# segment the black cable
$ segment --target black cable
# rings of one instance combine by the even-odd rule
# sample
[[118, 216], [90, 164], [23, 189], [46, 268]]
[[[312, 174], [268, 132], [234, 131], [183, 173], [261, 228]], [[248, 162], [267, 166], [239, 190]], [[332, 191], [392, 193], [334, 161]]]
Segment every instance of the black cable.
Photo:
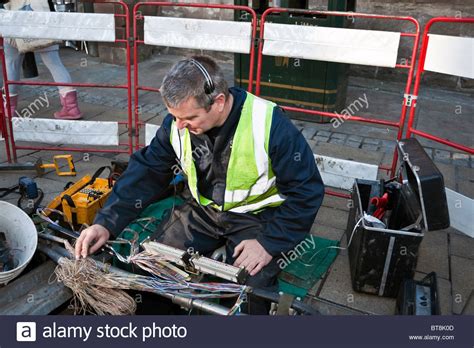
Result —
[[[27, 196], [23, 194], [22, 193], [17, 202], [17, 206], [24, 211], [29, 215], [31, 215], [35, 213], [42, 201], [44, 197], [44, 192], [40, 189], [38, 188], [37, 190], [39, 195], [38, 196], [35, 200], [35, 202], [32, 208], [26, 207], [27, 208], [23, 208], [22, 203], [22, 199], [27, 198]], [[28, 201], [30, 200], [29, 198]]]
[[8, 188], [0, 188], [0, 192], [2, 192], [4, 193], [0, 194], [0, 198], [2, 198], [12, 193], [20, 193], [15, 190], [19, 188], [19, 184], [18, 184]]

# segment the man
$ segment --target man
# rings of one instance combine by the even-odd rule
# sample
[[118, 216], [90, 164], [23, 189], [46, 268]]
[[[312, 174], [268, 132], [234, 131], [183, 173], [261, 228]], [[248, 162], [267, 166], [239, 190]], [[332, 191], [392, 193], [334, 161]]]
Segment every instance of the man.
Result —
[[247, 285], [270, 288], [275, 286], [278, 273], [277, 258], [283, 252], [289, 251], [305, 238], [310, 229], [323, 198], [324, 188], [311, 151], [304, 138], [278, 107], [239, 88], [229, 88], [219, 67], [210, 57], [196, 56], [178, 62], [164, 78], [161, 93], [169, 112], [150, 145], [132, 155], [127, 169], [115, 185], [113, 191], [104, 208], [98, 213], [94, 225], [83, 231], [77, 242], [75, 252], [77, 258], [95, 252], [112, 236], [117, 236], [146, 206], [155, 201], [168, 186], [174, 175], [182, 170], [186, 176], [191, 197], [185, 204], [174, 209], [168, 221], [161, 226], [155, 237], [158, 241], [184, 250], [191, 247], [204, 256], [221, 246], [226, 245], [228, 262], [246, 269], [250, 275]]

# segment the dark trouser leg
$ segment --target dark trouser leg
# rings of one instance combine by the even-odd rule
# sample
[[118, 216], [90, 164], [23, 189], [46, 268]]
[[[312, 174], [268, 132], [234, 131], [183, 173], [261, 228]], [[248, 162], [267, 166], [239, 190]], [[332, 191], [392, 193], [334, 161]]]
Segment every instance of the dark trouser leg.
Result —
[[217, 228], [209, 217], [202, 208], [192, 203], [187, 202], [184, 204], [175, 208], [170, 217], [164, 221], [158, 228], [158, 230], [152, 238], [158, 242], [183, 250], [191, 248], [203, 255], [209, 254], [226, 243], [219, 235]]
[[[158, 242], [184, 250], [191, 248], [203, 255], [210, 254], [216, 249], [225, 244], [227, 255], [227, 263], [231, 264], [235, 261], [232, 257], [235, 247], [243, 240], [255, 239], [264, 232], [264, 223], [252, 214], [240, 214], [221, 212], [208, 208], [199, 206], [195, 201], [190, 201], [181, 206], [177, 207], [166, 222], [162, 223], [154, 237]], [[276, 257], [258, 273], [254, 276], [247, 279], [246, 285], [271, 291], [277, 291], [277, 277], [280, 270]], [[268, 314], [270, 304], [264, 300], [251, 295], [244, 311], [250, 314]]]

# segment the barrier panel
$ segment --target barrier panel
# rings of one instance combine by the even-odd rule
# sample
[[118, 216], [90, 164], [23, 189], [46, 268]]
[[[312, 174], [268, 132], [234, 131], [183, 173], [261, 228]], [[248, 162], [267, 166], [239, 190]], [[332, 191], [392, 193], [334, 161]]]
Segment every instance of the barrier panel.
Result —
[[[465, 152], [471, 155], [474, 155], [474, 149], [471, 142], [470, 146], [434, 135], [425, 130], [420, 130], [415, 128], [414, 122], [416, 118], [417, 104], [423, 73], [426, 71], [463, 77], [473, 79], [474, 77], [474, 38], [432, 34], [430, 30], [433, 25], [441, 23], [474, 24], [474, 18], [464, 18], [434, 17], [425, 26], [422, 39], [422, 44], [412, 97], [413, 101], [410, 111], [407, 129], [407, 137], [418, 136]], [[474, 238], [474, 231], [472, 227], [474, 222], [472, 214], [474, 210], [474, 200], [462, 194], [448, 188], [445, 188], [451, 225], [454, 228]], [[468, 133], [472, 142], [472, 129], [467, 129]], [[451, 132], [453, 138], [456, 138], [456, 132]]]
[[[419, 23], [412, 17], [324, 11], [304, 10], [281, 8], [269, 8], [262, 14], [260, 28], [256, 78], [256, 94], [260, 95], [263, 55], [305, 59], [331, 62], [363, 65], [408, 70], [400, 116], [398, 121], [391, 121], [380, 118], [370, 118], [354, 115], [345, 116], [344, 121], [351, 121], [375, 124], [395, 128], [397, 132], [396, 140], [401, 139], [407, 112], [410, 102], [410, 94], [419, 37]], [[414, 32], [395, 32], [346, 28], [311, 27], [302, 25], [282, 24], [267, 22], [268, 16], [282, 13], [312, 16], [336, 16], [349, 18], [407, 22], [413, 24]], [[346, 189], [352, 187], [354, 177], [369, 179], [375, 179], [377, 174], [377, 166], [351, 161], [344, 161], [334, 158], [314, 155], [326, 185]], [[413, 39], [413, 46], [407, 63], [401, 64], [397, 62], [399, 51], [400, 41], [403, 37]], [[300, 107], [281, 106], [285, 110], [332, 118], [340, 118], [341, 114], [307, 109]], [[379, 166], [394, 176], [398, 157], [395, 149], [391, 167]], [[342, 197], [349, 198], [348, 194], [326, 191], [330, 194]]]
[[[191, 3], [151, 2], [140, 2], [135, 5], [133, 10], [134, 30], [136, 36], [138, 24], [143, 23], [144, 33], [143, 38], [135, 37], [134, 44], [134, 61], [138, 62], [138, 46], [143, 44], [167, 47], [208, 50], [235, 53], [250, 54], [249, 79], [249, 91], [251, 91], [254, 75], [253, 69], [255, 54], [254, 41], [256, 37], [257, 15], [251, 7], [243, 6]], [[158, 16], [142, 16], [141, 9], [145, 7], [158, 7], [163, 8], [176, 7], [216, 9], [236, 11], [241, 11], [251, 14], [252, 22], [240, 22], [224, 20], [215, 20]], [[135, 103], [134, 128], [138, 130], [145, 125], [145, 144], [140, 144], [139, 131], [136, 132], [135, 146], [137, 150], [142, 146], [149, 144], [159, 126], [151, 124], [145, 124], [140, 120], [139, 103], [139, 91], [146, 91], [159, 92], [159, 88], [139, 85], [139, 68], [137, 63], [134, 70], [134, 97]]]
[[474, 18], [461, 18], [437, 17], [432, 19], [425, 25], [422, 41], [422, 46], [415, 81], [412, 98], [414, 101], [410, 111], [407, 130], [407, 137], [415, 135], [440, 143], [474, 155], [474, 148], [454, 142], [415, 128], [414, 123], [421, 81], [423, 72], [428, 71], [474, 79], [474, 37], [460, 37], [444, 35], [436, 35], [429, 32], [431, 27], [437, 23], [459, 23], [474, 24]]
[[[1, 105], [2, 113], [2, 130], [5, 141], [8, 161], [16, 161], [17, 156], [16, 151], [20, 149], [30, 150], [129, 153], [133, 151], [131, 63], [129, 12], [127, 5], [123, 2], [117, 1], [98, 0], [90, 2], [109, 4], [120, 9], [119, 13], [102, 13], [98, 14], [90, 13], [17, 11], [0, 11], [0, 57], [4, 81], [6, 111]], [[125, 68], [127, 80], [124, 84], [90, 83], [64, 83], [33, 81], [18, 81], [8, 80], [3, 40], [10, 37], [29, 39], [42, 39], [84, 41], [94, 41], [114, 43], [125, 45], [127, 56]], [[9, 85], [66, 86], [72, 87], [95, 88], [124, 89], [127, 93], [127, 121], [93, 121], [48, 119], [25, 117], [17, 117], [11, 115]], [[116, 19], [122, 19], [125, 23], [125, 32], [123, 38], [116, 38]], [[16, 145], [18, 141], [67, 145], [62, 147], [50, 146]], [[119, 142], [119, 125], [126, 126], [128, 133], [126, 142]], [[81, 147], [73, 147], [68, 145], [106, 146], [115, 148]]]

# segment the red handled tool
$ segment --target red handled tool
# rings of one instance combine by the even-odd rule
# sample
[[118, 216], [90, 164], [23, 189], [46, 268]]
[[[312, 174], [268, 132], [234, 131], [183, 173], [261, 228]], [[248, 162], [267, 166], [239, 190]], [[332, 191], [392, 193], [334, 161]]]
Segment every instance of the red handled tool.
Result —
[[370, 203], [376, 206], [376, 210], [373, 214], [373, 216], [380, 220], [382, 219], [385, 213], [387, 205], [388, 205], [388, 193], [384, 193], [381, 197], [372, 197]]

